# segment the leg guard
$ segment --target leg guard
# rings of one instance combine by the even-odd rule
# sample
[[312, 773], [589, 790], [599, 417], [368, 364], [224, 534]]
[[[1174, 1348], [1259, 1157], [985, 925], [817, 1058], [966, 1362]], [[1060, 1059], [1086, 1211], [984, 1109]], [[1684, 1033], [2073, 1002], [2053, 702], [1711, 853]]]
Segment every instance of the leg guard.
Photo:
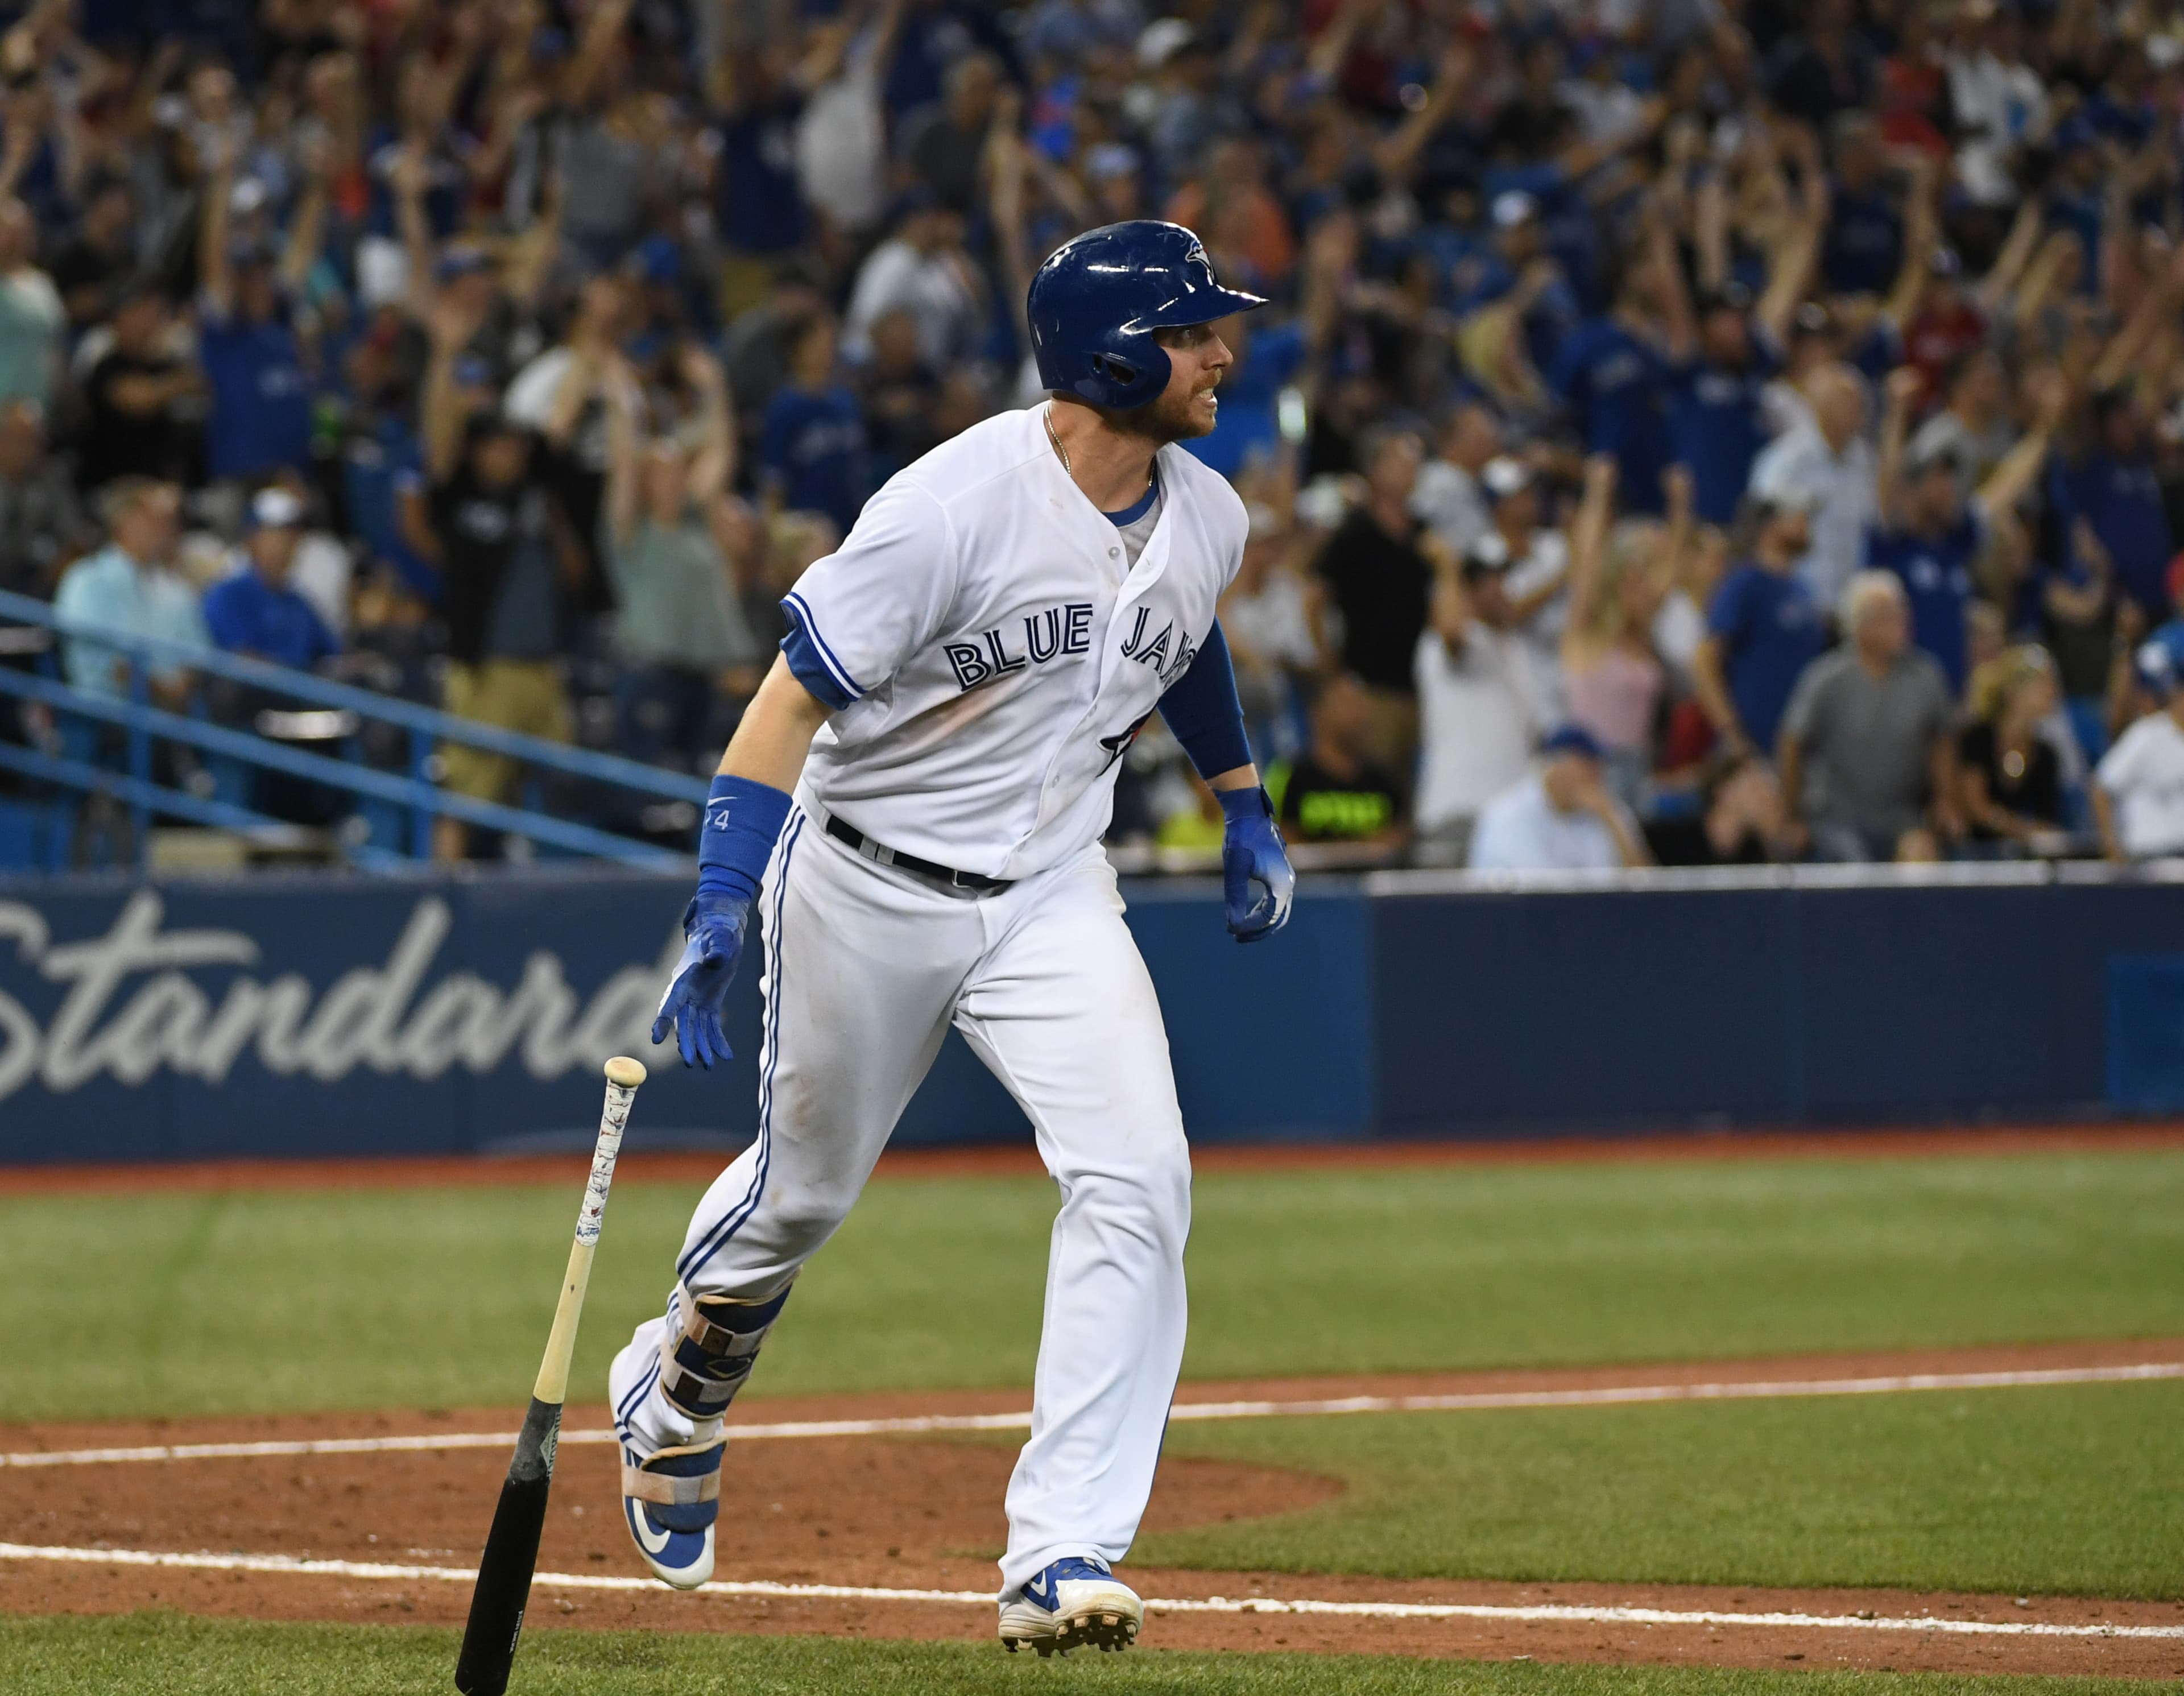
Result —
[[692, 1420], [701, 1422], [720, 1419], [751, 1372], [760, 1347], [788, 1297], [787, 1289], [761, 1302], [749, 1303], [723, 1296], [695, 1297], [679, 1282], [670, 1302], [666, 1325], [661, 1334], [660, 1388], [665, 1401]]

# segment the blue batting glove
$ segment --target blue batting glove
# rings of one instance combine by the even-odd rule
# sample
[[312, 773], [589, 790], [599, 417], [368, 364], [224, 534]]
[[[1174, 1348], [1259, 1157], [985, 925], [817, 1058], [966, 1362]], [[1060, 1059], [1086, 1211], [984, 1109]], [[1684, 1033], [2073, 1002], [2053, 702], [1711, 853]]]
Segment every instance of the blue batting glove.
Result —
[[[1239, 942], [1249, 943], [1272, 934], [1287, 922], [1294, 899], [1295, 877], [1263, 787], [1221, 791], [1217, 795], [1226, 819], [1223, 851], [1223, 883], [1228, 929]], [[1256, 884], [1264, 893], [1254, 901], [1252, 890]]]
[[674, 1029], [684, 1065], [701, 1064], [707, 1068], [733, 1057], [721, 1023], [725, 1001], [738, 962], [749, 917], [749, 899], [700, 890], [690, 901], [682, 921], [687, 942], [660, 1004], [651, 1031], [653, 1043], [662, 1043], [669, 1029]]

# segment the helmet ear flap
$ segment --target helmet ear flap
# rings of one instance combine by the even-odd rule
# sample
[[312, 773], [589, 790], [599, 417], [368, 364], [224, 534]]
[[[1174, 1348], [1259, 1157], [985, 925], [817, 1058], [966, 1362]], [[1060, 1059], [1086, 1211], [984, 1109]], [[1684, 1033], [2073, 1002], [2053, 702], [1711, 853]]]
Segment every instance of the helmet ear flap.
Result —
[[1099, 354], [1093, 356], [1091, 364], [1095, 375], [1121, 388], [1126, 388], [1135, 383], [1140, 374], [1137, 368], [1112, 354]]

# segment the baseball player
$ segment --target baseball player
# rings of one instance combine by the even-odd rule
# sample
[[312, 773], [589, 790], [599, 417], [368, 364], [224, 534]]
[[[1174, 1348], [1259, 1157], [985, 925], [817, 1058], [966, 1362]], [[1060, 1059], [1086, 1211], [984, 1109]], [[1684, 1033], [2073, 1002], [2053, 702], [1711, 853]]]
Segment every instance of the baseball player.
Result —
[[1199, 239], [1178, 225], [1140, 220], [1090, 231], [1055, 252], [1030, 283], [1028, 324], [1047, 404], [986, 420], [903, 470], [871, 499], [838, 552], [812, 566], [783, 604], [793, 628], [722, 762], [707, 808], [683, 951], [653, 1033], [674, 1032], [686, 1065], [727, 1057], [720, 1009], [756, 912], [764, 914], [759, 1135], [708, 1191], [688, 1229], [664, 1317], [640, 1325], [610, 1370], [627, 1522], [650, 1570], [675, 1587], [695, 1587], [712, 1573], [726, 1411], [806, 1261], [845, 1217], [951, 1023], [1022, 1107], [1058, 1188], [1030, 1435], [1009, 1484], [999, 1630], [1006, 1648], [1127, 1647], [1143, 1606], [1108, 1568], [1129, 1548], [1150, 1491], [1184, 1347], [1190, 1165], [1160, 1010], [1101, 846], [1117, 763], [1157, 710], [1221, 801], [1228, 929], [1244, 942], [1270, 935], [1287, 920], [1295, 881], [1251, 755], [1216, 601], [1239, 567], [1248, 523], [1237, 494], [1176, 443], [1211, 431], [1229, 353], [1210, 324], [1264, 301], [1218, 285]]

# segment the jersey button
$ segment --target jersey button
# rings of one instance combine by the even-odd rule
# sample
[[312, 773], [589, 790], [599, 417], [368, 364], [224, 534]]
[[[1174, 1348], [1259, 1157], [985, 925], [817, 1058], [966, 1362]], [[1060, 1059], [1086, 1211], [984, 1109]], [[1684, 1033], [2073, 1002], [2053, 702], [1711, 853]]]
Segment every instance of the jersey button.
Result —
[[1119, 548], [1112, 546], [1107, 551], [1109, 559], [1113, 559], [1119, 556]]

